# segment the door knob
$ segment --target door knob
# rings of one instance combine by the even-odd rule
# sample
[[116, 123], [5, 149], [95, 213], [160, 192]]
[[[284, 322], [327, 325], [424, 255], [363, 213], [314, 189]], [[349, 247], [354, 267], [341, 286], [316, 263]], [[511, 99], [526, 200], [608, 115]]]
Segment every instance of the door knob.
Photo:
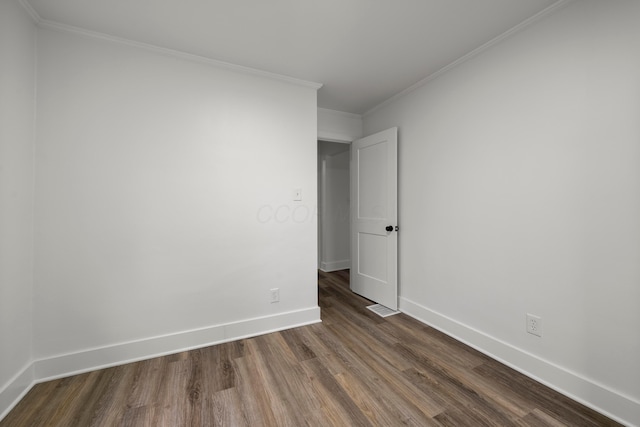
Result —
[[390, 225], [386, 227], [386, 231], [390, 232], [393, 231], [393, 226]]

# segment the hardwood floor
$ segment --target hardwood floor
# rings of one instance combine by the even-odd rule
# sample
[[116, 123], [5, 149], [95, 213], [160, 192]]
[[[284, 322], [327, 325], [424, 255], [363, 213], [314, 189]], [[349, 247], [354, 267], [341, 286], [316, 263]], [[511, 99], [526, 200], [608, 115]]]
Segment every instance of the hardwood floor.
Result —
[[612, 426], [619, 424], [549, 389], [441, 333], [402, 314], [381, 318], [365, 308], [370, 302], [350, 292], [348, 288], [348, 271], [327, 274], [321, 273], [319, 279], [319, 296], [323, 323], [92, 372], [36, 385], [1, 423], [0, 427], [35, 426], [370, 426]]

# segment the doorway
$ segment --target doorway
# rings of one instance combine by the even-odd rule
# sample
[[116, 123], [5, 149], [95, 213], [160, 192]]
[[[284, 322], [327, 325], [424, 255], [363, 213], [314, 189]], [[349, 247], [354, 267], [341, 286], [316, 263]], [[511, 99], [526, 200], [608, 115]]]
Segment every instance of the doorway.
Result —
[[318, 269], [325, 272], [349, 269], [351, 290], [394, 311], [398, 308], [397, 234], [399, 230], [397, 211], [397, 128], [393, 127], [356, 140], [351, 143], [318, 141]]
[[318, 269], [327, 272], [349, 269], [351, 264], [350, 256], [350, 144], [346, 143], [318, 140]]

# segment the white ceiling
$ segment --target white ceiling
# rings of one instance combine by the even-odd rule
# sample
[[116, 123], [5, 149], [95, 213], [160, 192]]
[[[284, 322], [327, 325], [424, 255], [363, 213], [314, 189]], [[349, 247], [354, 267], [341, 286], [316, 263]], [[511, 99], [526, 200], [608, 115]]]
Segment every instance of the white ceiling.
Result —
[[322, 84], [318, 97], [318, 107], [361, 114], [397, 93], [416, 83], [557, 2], [557, 0], [107, 0], [26, 0], [42, 19], [106, 34]]

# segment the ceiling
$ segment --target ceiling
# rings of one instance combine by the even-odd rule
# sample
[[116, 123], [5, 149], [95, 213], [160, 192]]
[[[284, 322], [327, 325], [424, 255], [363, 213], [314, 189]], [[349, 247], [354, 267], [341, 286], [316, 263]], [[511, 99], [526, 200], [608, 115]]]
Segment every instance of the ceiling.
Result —
[[557, 2], [553, 0], [108, 0], [25, 0], [44, 21], [50, 21], [261, 70], [323, 84], [318, 93], [318, 107], [361, 114], [439, 70]]

